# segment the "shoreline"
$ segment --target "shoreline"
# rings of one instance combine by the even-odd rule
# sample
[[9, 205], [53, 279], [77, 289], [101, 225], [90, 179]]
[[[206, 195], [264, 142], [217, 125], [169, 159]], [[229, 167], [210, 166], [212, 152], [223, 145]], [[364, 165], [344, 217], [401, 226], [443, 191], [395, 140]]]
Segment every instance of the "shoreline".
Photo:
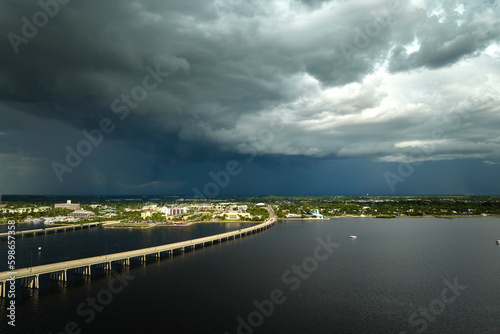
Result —
[[242, 223], [259, 224], [264, 222], [262, 221], [250, 221], [252, 222], [246, 221], [194, 221], [190, 222], [174, 224], [151, 223], [151, 225], [143, 226], [145, 225], [140, 225], [134, 226], [134, 224], [117, 226], [113, 224], [114, 225], [103, 226], [104, 228], [109, 229], [147, 229], [157, 227], [186, 227], [191, 226], [196, 224], [211, 223], [236, 223], [240, 224]]
[[485, 218], [492, 217], [499, 218], [500, 215], [490, 215], [486, 216], [478, 215], [449, 216], [435, 216], [433, 215], [417, 216], [364, 216], [364, 217], [357, 215], [350, 216], [337, 216], [327, 217], [323, 219], [309, 218], [278, 218], [278, 220], [283, 221], [325, 221], [333, 219], [350, 218], [363, 218], [386, 219], [409, 218], [417, 218], [415, 219], [424, 218], [432, 218], [452, 220], [456, 218]]
[[136, 225], [138, 226], [130, 225], [108, 225], [102, 227], [105, 229], [148, 229], [157, 226], [156, 224], [153, 224], [149, 225]]
[[263, 221], [196, 221], [192, 222], [183, 223], [175, 224], [157, 224], [157, 226], [166, 227], [179, 227], [190, 226], [195, 224], [212, 223], [236, 223], [240, 224], [242, 223], [259, 224], [265, 222]]

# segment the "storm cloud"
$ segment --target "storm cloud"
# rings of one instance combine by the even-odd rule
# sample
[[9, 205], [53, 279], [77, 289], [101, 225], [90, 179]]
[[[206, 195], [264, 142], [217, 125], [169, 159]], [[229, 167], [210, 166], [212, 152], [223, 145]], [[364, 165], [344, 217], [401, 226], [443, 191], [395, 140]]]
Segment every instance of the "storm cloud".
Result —
[[[415, 163], [423, 172], [413, 178], [420, 181], [435, 167], [436, 174], [451, 162], [477, 164], [488, 174], [500, 160], [500, 104], [498, 92], [500, 85], [500, 9], [497, 1], [398, 1], [394, 0], [346, 1], [241, 1], [235, 0], [193, 1], [70, 1], [42, 0], [38, 2], [7, 0], [0, 3], [0, 60], [0, 156], [2, 193], [34, 192], [39, 193], [191, 193], [194, 186], [202, 187], [210, 170], [221, 170], [230, 159], [240, 161], [245, 172], [224, 191], [231, 193], [259, 192], [254, 184], [262, 185], [262, 192], [336, 192], [348, 193], [388, 191], [383, 170], [392, 170], [402, 163]], [[59, 179], [54, 171], [54, 162], [66, 165], [67, 145], [76, 150], [79, 142], [86, 139], [82, 131], [98, 130], [103, 119], [110, 120], [110, 129], [87, 157]], [[289, 187], [280, 184], [290, 178], [328, 179], [325, 166], [331, 166], [338, 176], [329, 183], [331, 191], [307, 186], [306, 180]], [[490, 189], [459, 187], [452, 191], [491, 191]], [[440, 192], [430, 184], [422, 192]], [[367, 187], [355, 185], [362, 179]]]

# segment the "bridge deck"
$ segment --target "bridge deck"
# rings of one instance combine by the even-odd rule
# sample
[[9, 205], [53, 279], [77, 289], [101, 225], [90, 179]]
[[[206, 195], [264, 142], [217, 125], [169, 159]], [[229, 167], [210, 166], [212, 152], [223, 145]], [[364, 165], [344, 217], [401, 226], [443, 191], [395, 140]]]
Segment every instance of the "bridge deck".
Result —
[[4, 284], [13, 276], [17, 279], [62, 271], [70, 269], [80, 268], [95, 265], [120, 261], [129, 260], [135, 258], [177, 250], [184, 250], [208, 243], [231, 238], [239, 237], [261, 230], [268, 228], [277, 222], [273, 214], [270, 218], [261, 224], [238, 230], [196, 239], [136, 250], [117, 253], [81, 259], [43, 265], [27, 268], [21, 268], [14, 271], [0, 272], [0, 283]]
[[[15, 234], [10, 234], [16, 237], [18, 236], [22, 236], [28, 234], [33, 234], [35, 235], [39, 233], [45, 233], [45, 234], [49, 232], [61, 230], [65, 230], [81, 228], [82, 229], [88, 226], [89, 228], [101, 224], [100, 222], [95, 222], [97, 223], [76, 224], [72, 225], [65, 225], [53, 227], [36, 229], [20, 231], [16, 231]], [[9, 233], [5, 232], [6, 233], [0, 233], [0, 239], [4, 238], [4, 239], [8, 237]]]

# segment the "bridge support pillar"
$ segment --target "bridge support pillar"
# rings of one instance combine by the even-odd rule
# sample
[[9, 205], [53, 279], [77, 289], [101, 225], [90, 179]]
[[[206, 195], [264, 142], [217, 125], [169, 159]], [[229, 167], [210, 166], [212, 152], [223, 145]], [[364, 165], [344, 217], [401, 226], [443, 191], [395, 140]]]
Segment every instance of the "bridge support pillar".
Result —
[[0, 282], [1, 286], [0, 291], [0, 298], [5, 298], [6, 296], [6, 289], [7, 281], [3, 281], [5, 282]]
[[32, 289], [38, 289], [39, 287], [39, 275], [34, 275], [36, 276], [32, 276], [26, 277], [21, 279], [21, 285], [24, 287]]
[[86, 266], [82, 268], [82, 274], [85, 276], [89, 276], [90, 278], [91, 274], [91, 266], [89, 265], [90, 266]]
[[58, 273], [58, 280], [61, 281], [65, 281], [63, 282], [67, 281], [67, 270], [63, 270], [59, 272]]
[[30, 277], [29, 288], [34, 289], [39, 289], [39, 275], [34, 276]]

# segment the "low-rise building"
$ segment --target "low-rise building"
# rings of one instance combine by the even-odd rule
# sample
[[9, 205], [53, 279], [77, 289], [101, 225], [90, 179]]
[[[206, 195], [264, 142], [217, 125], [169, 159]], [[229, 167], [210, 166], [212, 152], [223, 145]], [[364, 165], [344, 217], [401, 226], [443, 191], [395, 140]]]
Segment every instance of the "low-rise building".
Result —
[[0, 213], [6, 213], [13, 214], [17, 213], [21, 214], [26, 213], [30, 213], [41, 212], [46, 211], [52, 209], [49, 207], [22, 207], [20, 208], [0, 208]]
[[252, 218], [251, 214], [250, 213], [242, 212], [225, 212], [224, 215], [227, 218], [225, 219], [237, 220], [241, 218], [241, 217], [248, 218]]
[[151, 218], [152, 216], [152, 211], [148, 210], [144, 211], [141, 212], [141, 217], [142, 219]]
[[312, 216], [313, 214], [314, 218], [319, 219], [323, 219], [326, 218], [322, 215], [320, 213], [318, 209], [312, 209]]
[[74, 217], [87, 218], [91, 216], [95, 215], [94, 212], [85, 210], [77, 210], [70, 213], [70, 216]]
[[80, 208], [80, 204], [76, 203], [72, 203], [71, 200], [67, 200], [67, 202], [65, 203], [60, 203], [54, 204], [54, 208], [58, 208], [74, 210], [79, 210]]
[[168, 208], [164, 207], [166, 208], [161, 208], [161, 210], [159, 210], [167, 216], [173, 216], [185, 214], [187, 213], [188, 209], [187, 207], [183, 207], [179, 208], [180, 207], [172, 208]]

